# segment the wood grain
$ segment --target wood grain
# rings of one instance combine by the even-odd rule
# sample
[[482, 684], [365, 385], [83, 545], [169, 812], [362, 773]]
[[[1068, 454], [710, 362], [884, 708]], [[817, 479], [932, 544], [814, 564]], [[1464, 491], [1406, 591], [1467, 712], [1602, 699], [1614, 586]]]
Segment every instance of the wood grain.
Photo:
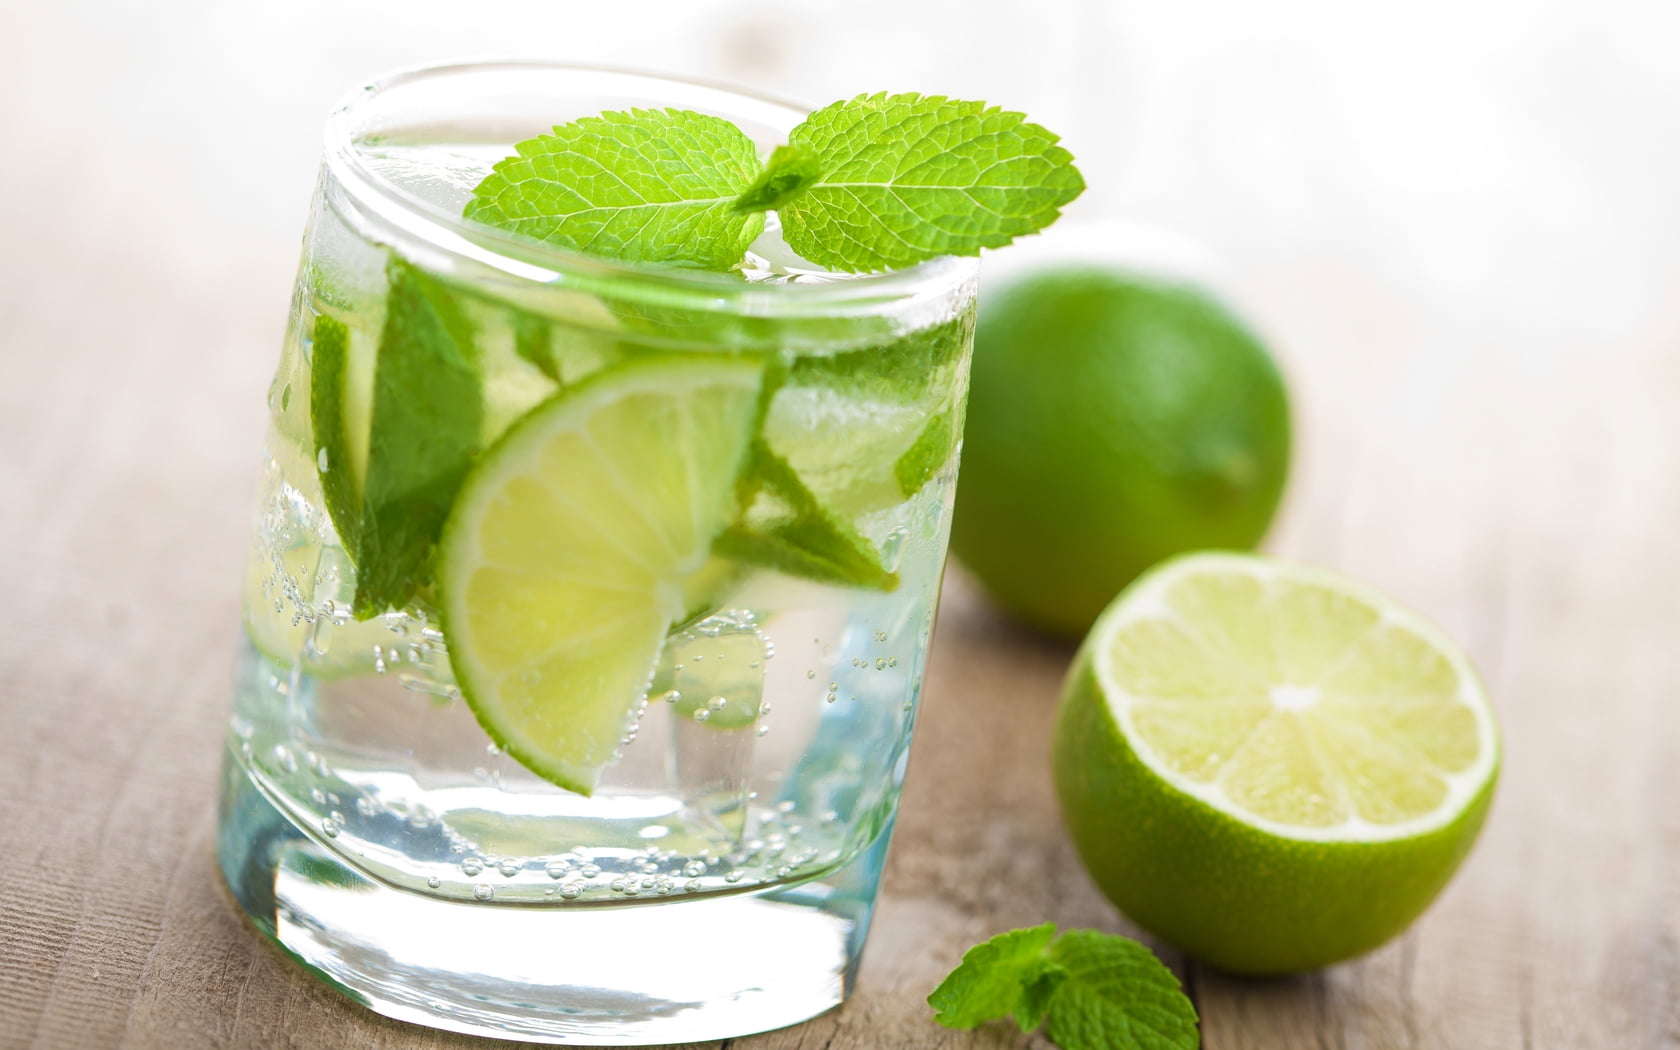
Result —
[[[1271, 41], [1306, 64], [1256, 59], [1222, 82], [1212, 65], [1241, 52], [1243, 34], [1149, 6], [1089, 7], [1089, 32], [1129, 31], [1137, 83], [1164, 88], [1148, 133], [1094, 147], [1094, 185], [1105, 157], [1140, 161], [1103, 181], [1109, 202], [1195, 232], [1226, 256], [1225, 287], [1279, 344], [1297, 402], [1296, 478], [1271, 550], [1350, 571], [1395, 594], [1463, 640], [1486, 676], [1506, 732], [1504, 777], [1482, 842], [1442, 898], [1409, 934], [1362, 959], [1293, 980], [1241, 981], [1208, 971], [1160, 946], [1198, 1002], [1207, 1050], [1656, 1050], [1680, 1047], [1680, 314], [1678, 153], [1659, 132], [1680, 117], [1680, 81], [1622, 12], [1577, 48], [1578, 18], [1491, 4], [1489, 26], [1523, 23], [1530, 47], [1580, 62], [1568, 95], [1473, 28], [1464, 55], [1438, 54], [1451, 93], [1503, 115], [1457, 125], [1447, 96], [1416, 85], [1419, 122], [1390, 121], [1394, 150], [1336, 123], [1335, 98], [1310, 77], [1324, 74], [1382, 111], [1379, 80], [1281, 35]], [[140, 27], [95, 4], [31, 7], [0, 46], [0, 227], [8, 235], [0, 263], [0, 553], [0, 1048], [499, 1047], [384, 1020], [319, 987], [243, 926], [213, 871], [212, 807], [265, 385], [279, 339], [319, 113], [339, 86], [377, 67], [450, 53], [446, 22], [401, 44], [371, 15], [318, 54], [265, 21], [168, 0]], [[949, 580], [897, 838], [856, 998], [840, 1010], [790, 1030], [717, 1044], [737, 1050], [1048, 1047], [1000, 1027], [959, 1034], [932, 1025], [922, 999], [967, 945], [1005, 928], [1044, 921], [1136, 933], [1090, 886], [1060, 826], [1046, 765], [1048, 731], [1069, 646], [1025, 634], [994, 613], [959, 570]], [[845, 34], [820, 8], [738, 9], [721, 1], [686, 5], [725, 29], [657, 43], [653, 61], [744, 76], [764, 56], [768, 87], [842, 95], [837, 58], [812, 83], [797, 79], [820, 34]], [[1117, 87], [1103, 52], [1066, 46], [1069, 69], [1043, 67], [1045, 99]], [[229, 73], [237, 60], [255, 65], [238, 98], [186, 106], [182, 77]], [[1390, 180], [1433, 121], [1465, 133], [1440, 151]], [[1222, 181], [1220, 143], [1246, 143], [1252, 178]], [[236, 193], [207, 142], [223, 142], [253, 179]], [[1073, 107], [1071, 128], [1094, 142], [1104, 111]], [[1280, 104], [1296, 124], [1271, 126], [1239, 97]], [[323, 1], [286, 17], [304, 27], [339, 17]], [[308, 105], [259, 90], [295, 76]], [[266, 139], [238, 123], [247, 112], [282, 121]], [[598, 32], [595, 59], [639, 60]], [[985, 86], [979, 66], [926, 67]], [[1035, 91], [1015, 66], [995, 83]], [[858, 9], [882, 18], [901, 5], [870, 0]], [[971, 29], [976, 49], [1006, 45]], [[1176, 148], [1164, 126], [1193, 129]]]

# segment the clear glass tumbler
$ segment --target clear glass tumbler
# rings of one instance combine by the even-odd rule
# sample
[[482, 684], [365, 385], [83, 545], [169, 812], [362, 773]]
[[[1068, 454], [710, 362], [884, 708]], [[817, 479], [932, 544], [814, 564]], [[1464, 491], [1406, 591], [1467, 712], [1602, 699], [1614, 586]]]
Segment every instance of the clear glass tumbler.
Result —
[[[318, 976], [380, 1014], [478, 1035], [578, 1044], [668, 1043], [735, 1036], [800, 1022], [843, 1001], [856, 972], [897, 807], [945, 556], [972, 335], [976, 263], [952, 258], [881, 276], [832, 275], [799, 260], [769, 226], [737, 273], [622, 264], [510, 237], [459, 217], [472, 187], [517, 141], [602, 110], [671, 106], [728, 116], [769, 151], [806, 112], [798, 106], [704, 84], [600, 69], [513, 62], [437, 67], [391, 75], [355, 91], [330, 118], [287, 334], [275, 378], [220, 806], [218, 851], [226, 883], [257, 927]], [[535, 639], [566, 657], [521, 664], [506, 654]], [[508, 449], [535, 433], [552, 444], [522, 460]]]

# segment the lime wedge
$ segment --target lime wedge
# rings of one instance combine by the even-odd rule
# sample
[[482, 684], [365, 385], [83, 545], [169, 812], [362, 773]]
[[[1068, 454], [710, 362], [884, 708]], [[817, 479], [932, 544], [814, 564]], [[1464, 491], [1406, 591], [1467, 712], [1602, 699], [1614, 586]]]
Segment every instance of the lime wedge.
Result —
[[1376, 591], [1329, 572], [1241, 555], [1201, 554], [1168, 561], [1130, 586], [1097, 620], [1067, 686], [1057, 738], [1056, 773], [1069, 825], [1097, 882], [1135, 921], [1218, 966], [1244, 972], [1277, 972], [1318, 966], [1376, 946], [1413, 920], [1446, 882], [1473, 841], [1487, 810], [1499, 763], [1498, 733], [1487, 697], [1463, 653], [1439, 630]]
[[755, 360], [695, 356], [638, 361], [602, 372], [534, 409], [487, 451], [461, 487], [444, 532], [438, 573], [447, 641], [458, 685], [484, 729], [510, 756], [559, 786], [588, 795], [620, 745], [637, 702], [644, 696], [669, 628], [687, 612], [685, 580], [705, 572], [712, 540], [737, 513], [736, 480], [751, 441], [764, 367]]

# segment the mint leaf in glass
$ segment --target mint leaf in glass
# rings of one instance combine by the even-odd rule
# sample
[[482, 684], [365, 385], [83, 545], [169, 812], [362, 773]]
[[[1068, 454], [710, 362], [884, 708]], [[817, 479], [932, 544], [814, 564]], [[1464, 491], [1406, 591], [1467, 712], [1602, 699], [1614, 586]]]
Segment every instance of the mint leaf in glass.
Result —
[[[790, 150], [779, 156], [809, 184], [778, 207], [786, 242], [808, 260], [835, 270], [857, 272], [903, 267], [943, 255], [978, 255], [980, 248], [996, 248], [1048, 226], [1084, 188], [1084, 181], [1055, 134], [1015, 113], [976, 102], [921, 95], [879, 93], [836, 103], [814, 113], [790, 133]], [[779, 166], [774, 159], [766, 178], [775, 177]], [[810, 182], [811, 157], [820, 175]]]
[[691, 111], [635, 109], [581, 119], [515, 145], [516, 154], [499, 162], [473, 192], [464, 217], [565, 248], [628, 261], [672, 263], [719, 270], [734, 267], [763, 226], [763, 214], [735, 210], [734, 203], [754, 182], [761, 168], [753, 140], [728, 120]]
[[389, 298], [376, 363], [366, 466], [354, 546], [349, 549], [358, 574], [352, 612], [363, 620], [388, 608], [403, 608], [429, 576], [428, 561], [457, 491], [481, 445], [482, 395], [471, 330], [458, 302], [442, 283], [393, 256], [388, 264]]
[[839, 518], [818, 499], [790, 465], [760, 438], [755, 441], [738, 483], [745, 510], [740, 520], [718, 536], [713, 545], [713, 553], [742, 563], [771, 569], [804, 578], [888, 592], [898, 588], [899, 576], [882, 565], [874, 545], [847, 522]]
[[966, 952], [961, 963], [929, 997], [939, 1023], [951, 1028], [966, 1028], [1010, 1016], [1028, 1033], [1047, 1022], [1049, 1038], [1062, 1050], [1194, 1050], [1199, 1044], [1196, 1013], [1172, 972], [1144, 946], [1127, 938], [1088, 930], [1070, 931], [1057, 938], [1052, 924], [1004, 933]]

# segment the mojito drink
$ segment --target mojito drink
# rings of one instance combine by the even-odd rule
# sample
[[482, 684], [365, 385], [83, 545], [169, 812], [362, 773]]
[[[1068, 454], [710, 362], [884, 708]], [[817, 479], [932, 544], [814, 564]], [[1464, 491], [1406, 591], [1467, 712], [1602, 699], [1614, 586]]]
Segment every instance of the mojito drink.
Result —
[[340, 114], [314, 203], [285, 343], [272, 386], [260, 501], [246, 576], [235, 704], [229, 730], [220, 851], [229, 886], [258, 926], [323, 976], [383, 1013], [465, 1031], [559, 1041], [640, 1042], [713, 1038], [792, 1023], [840, 1001], [855, 969], [898, 800], [944, 560], [972, 335], [973, 263], [948, 259], [892, 275], [852, 278], [804, 262], [769, 223], [737, 273], [709, 274], [610, 265], [495, 238], [456, 219], [469, 191], [528, 129], [499, 109], [514, 95], [542, 96], [541, 121], [560, 119], [554, 108], [674, 89], [718, 110], [737, 100], [768, 149], [802, 111], [699, 87], [589, 71], [487, 68], [453, 89], [480, 100], [439, 120], [415, 119], [440, 73], [397, 83]]

